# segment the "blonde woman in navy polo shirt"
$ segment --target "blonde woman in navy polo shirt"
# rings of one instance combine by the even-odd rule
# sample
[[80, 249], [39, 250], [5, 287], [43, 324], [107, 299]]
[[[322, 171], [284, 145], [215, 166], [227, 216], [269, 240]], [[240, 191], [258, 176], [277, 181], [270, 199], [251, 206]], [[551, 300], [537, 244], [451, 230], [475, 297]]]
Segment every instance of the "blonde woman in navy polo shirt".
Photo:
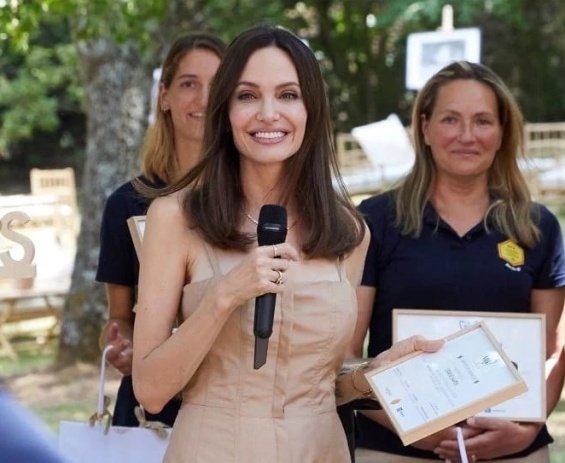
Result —
[[[134, 395], [131, 375], [134, 314], [133, 310], [140, 264], [126, 222], [129, 217], [146, 214], [150, 201], [138, 191], [144, 187], [160, 188], [170, 184], [194, 166], [200, 158], [203, 133], [203, 124], [208, 97], [208, 90], [224, 52], [225, 46], [221, 39], [206, 33], [191, 33], [179, 36], [172, 44], [163, 63], [159, 86], [158, 103], [155, 109], [155, 124], [148, 130], [143, 150], [142, 175], [122, 185], [111, 194], [105, 204], [100, 234], [100, 252], [96, 280], [105, 284], [108, 306], [108, 321], [102, 330], [100, 341], [101, 347], [111, 344], [115, 347], [107, 356], [108, 362], [123, 374], [114, 409], [113, 424], [123, 426], [138, 426], [139, 422], [134, 413], [135, 407], [139, 405]], [[155, 415], [147, 414], [147, 419], [161, 421], [172, 426], [181, 401], [173, 398], [161, 413]]]
[[[562, 345], [565, 264], [562, 235], [556, 217], [543, 206], [532, 202], [528, 188], [516, 161], [523, 152], [523, 119], [515, 99], [500, 78], [484, 65], [456, 61], [435, 74], [420, 92], [414, 105], [412, 122], [416, 159], [412, 172], [391, 191], [364, 201], [360, 206], [371, 231], [371, 239], [361, 287], [358, 291], [359, 317], [349, 354], [360, 357], [366, 332], [370, 333], [368, 357], [372, 357], [391, 346], [391, 312], [394, 307], [427, 309], [526, 312], [545, 313], [547, 323], [547, 410], [552, 411], [559, 400], [565, 372], [565, 359]], [[549, 462], [548, 446], [552, 439], [542, 424], [475, 417], [464, 425], [465, 442], [470, 461], [497, 459], [507, 462]], [[449, 459], [460, 461], [454, 428], [447, 429], [405, 448], [381, 411], [371, 411], [359, 416], [359, 447], [366, 448], [358, 460], [364, 462], [411, 462]], [[508, 262], [498, 244], [523, 250], [524, 262]]]

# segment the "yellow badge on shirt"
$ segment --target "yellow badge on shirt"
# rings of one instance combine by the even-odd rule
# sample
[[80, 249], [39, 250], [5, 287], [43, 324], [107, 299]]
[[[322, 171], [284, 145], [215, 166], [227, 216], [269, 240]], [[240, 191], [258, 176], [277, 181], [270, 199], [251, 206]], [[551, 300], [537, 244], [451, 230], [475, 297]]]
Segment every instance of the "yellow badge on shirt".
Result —
[[514, 267], [523, 266], [525, 257], [524, 250], [517, 244], [511, 240], [507, 240], [497, 244], [499, 257]]

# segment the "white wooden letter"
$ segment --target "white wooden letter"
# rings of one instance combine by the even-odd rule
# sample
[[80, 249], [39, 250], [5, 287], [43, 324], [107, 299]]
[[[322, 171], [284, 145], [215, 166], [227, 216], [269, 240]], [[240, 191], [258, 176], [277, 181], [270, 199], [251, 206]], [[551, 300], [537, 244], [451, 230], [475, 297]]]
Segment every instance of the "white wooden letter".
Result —
[[16, 220], [25, 224], [30, 220], [29, 216], [20, 211], [14, 211], [8, 213], [0, 218], [0, 232], [5, 238], [22, 246], [24, 252], [23, 257], [19, 260], [13, 259], [9, 251], [0, 252], [0, 261], [3, 265], [0, 268], [0, 278], [33, 278], [36, 274], [36, 266], [32, 263], [35, 255], [35, 248], [31, 239], [23, 234], [16, 232], [10, 228], [11, 222]]

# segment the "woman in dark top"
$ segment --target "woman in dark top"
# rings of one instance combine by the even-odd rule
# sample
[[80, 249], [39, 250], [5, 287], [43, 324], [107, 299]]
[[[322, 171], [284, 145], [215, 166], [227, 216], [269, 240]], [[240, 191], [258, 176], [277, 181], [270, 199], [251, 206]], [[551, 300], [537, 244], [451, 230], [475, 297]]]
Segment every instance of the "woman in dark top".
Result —
[[[544, 207], [533, 202], [517, 163], [518, 156], [523, 153], [523, 120], [516, 102], [500, 78], [485, 66], [457, 61], [433, 76], [417, 96], [412, 116], [416, 158], [413, 169], [396, 189], [363, 202], [359, 208], [364, 215], [371, 231], [371, 239], [361, 286], [358, 292], [359, 316], [350, 355], [360, 357], [367, 328], [370, 332], [368, 354], [371, 358], [391, 345], [392, 308], [544, 313], [546, 317], [547, 367], [547, 409], [550, 413], [557, 403], [562, 389], [565, 366], [562, 343], [565, 264], [562, 235], [556, 217]], [[500, 458], [507, 462], [548, 462], [550, 437], [543, 423], [521, 423], [497, 418], [473, 417], [462, 426], [470, 462]], [[365, 412], [359, 415], [359, 446], [373, 451], [363, 451], [364, 461], [411, 462], [444, 459], [460, 461], [455, 431], [453, 426], [408, 447], [403, 446], [382, 412]]]
[[[113, 421], [113, 425], [138, 426], [134, 411], [138, 403], [134, 396], [131, 379], [132, 345], [134, 314], [133, 309], [139, 270], [139, 263], [126, 221], [129, 217], [146, 214], [149, 201], [136, 191], [135, 182], [151, 187], [163, 187], [171, 183], [193, 167], [199, 161], [203, 134], [203, 124], [207, 104], [209, 87], [223, 55], [225, 45], [216, 37], [206, 34], [188, 34], [179, 37], [172, 45], [163, 64], [154, 124], [148, 131], [143, 151], [142, 176], [121, 186], [111, 194], [106, 203], [101, 226], [101, 246], [96, 280], [105, 283], [109, 310], [108, 322], [101, 333], [100, 342], [102, 346], [111, 344], [115, 347], [107, 356], [109, 362], [124, 375], [118, 393]], [[169, 425], [173, 424], [180, 402], [173, 399], [159, 415], [149, 415], [148, 419], [161, 421]]]

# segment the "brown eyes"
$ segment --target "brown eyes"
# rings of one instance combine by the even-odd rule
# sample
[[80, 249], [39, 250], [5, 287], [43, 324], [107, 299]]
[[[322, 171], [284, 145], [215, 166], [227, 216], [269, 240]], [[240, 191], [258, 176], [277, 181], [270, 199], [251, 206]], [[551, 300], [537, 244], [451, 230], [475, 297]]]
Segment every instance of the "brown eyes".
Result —
[[[277, 97], [282, 100], [289, 100], [291, 101], [299, 99], [299, 94], [296, 92], [290, 91], [286, 91], [281, 94]], [[253, 100], [258, 98], [255, 94], [248, 92], [243, 92], [238, 94], [237, 93], [236, 99], [243, 101], [249, 100]]]

